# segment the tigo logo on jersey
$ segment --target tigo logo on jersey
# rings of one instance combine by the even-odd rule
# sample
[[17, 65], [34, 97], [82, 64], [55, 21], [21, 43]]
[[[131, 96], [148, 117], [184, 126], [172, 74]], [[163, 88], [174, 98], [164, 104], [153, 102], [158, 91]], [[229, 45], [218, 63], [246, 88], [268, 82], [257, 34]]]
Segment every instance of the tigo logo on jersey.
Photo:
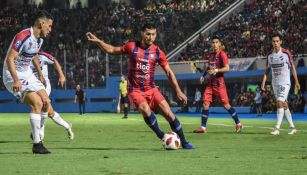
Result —
[[141, 70], [145, 73], [149, 73], [148, 72], [150, 68], [150, 66], [151, 65], [147, 64], [146, 65], [141, 63], [137, 63], [137, 68]]

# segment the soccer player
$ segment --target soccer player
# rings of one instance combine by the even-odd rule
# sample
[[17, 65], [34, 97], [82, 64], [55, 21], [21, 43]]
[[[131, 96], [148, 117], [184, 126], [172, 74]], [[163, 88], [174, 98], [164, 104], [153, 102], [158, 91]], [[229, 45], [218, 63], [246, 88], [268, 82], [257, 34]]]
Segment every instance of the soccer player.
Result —
[[8, 91], [18, 98], [23, 102], [30, 106], [31, 110], [30, 117], [30, 122], [32, 130], [33, 142], [32, 153], [45, 154], [51, 153], [46, 149], [41, 141], [39, 134], [39, 130], [41, 121], [41, 116], [42, 112], [46, 113], [50, 105], [50, 100], [44, 86], [36, 77], [32, 72], [30, 65], [32, 59], [39, 51], [43, 43], [43, 38], [48, 36], [52, 29], [53, 18], [48, 12], [44, 11], [40, 11], [35, 18], [33, 26], [20, 32], [16, 34], [12, 41], [5, 59], [3, 67], [3, 80], [4, 84]]
[[80, 115], [85, 114], [85, 109], [86, 93], [80, 88], [82, 87], [78, 84], [76, 87], [75, 98], [74, 102], [77, 103], [78, 101], [79, 105], [79, 113]]
[[272, 34], [272, 39], [273, 51], [270, 52], [267, 57], [267, 65], [265, 69], [265, 74], [264, 74], [261, 86], [261, 90], [265, 92], [265, 84], [271, 68], [272, 70], [272, 85], [274, 94], [276, 99], [277, 113], [277, 123], [275, 127], [271, 132], [272, 135], [278, 135], [280, 134], [279, 130], [284, 116], [285, 115], [291, 129], [288, 134], [292, 135], [297, 132], [295, 128], [294, 124], [292, 120], [292, 116], [287, 103], [287, 99], [289, 91], [291, 86], [290, 75], [290, 69], [291, 69], [295, 82], [295, 86], [299, 91], [300, 86], [297, 75], [296, 69], [290, 52], [287, 50], [281, 47], [282, 42], [282, 38], [280, 34]]
[[192, 132], [197, 133], [206, 133], [207, 131], [206, 127], [209, 114], [209, 108], [212, 101], [213, 97], [218, 98], [219, 102], [223, 104], [224, 107], [232, 117], [235, 122], [236, 126], [235, 128], [237, 133], [241, 132], [242, 126], [235, 110], [229, 103], [224, 77], [224, 73], [229, 71], [229, 65], [228, 58], [225, 52], [221, 50], [221, 42], [219, 37], [213, 36], [211, 42], [211, 46], [214, 52], [210, 55], [207, 68], [203, 75], [200, 79], [200, 83], [203, 83], [205, 80], [205, 76], [209, 73], [209, 78], [208, 83], [205, 89], [203, 97], [203, 109], [201, 117], [201, 126]]
[[[38, 52], [38, 55], [34, 57], [32, 63], [34, 63], [30, 65], [34, 74], [45, 84], [45, 88], [48, 95], [49, 97], [51, 90], [51, 86], [50, 81], [48, 75], [48, 64], [54, 64], [56, 72], [58, 73], [59, 77], [59, 82], [62, 87], [63, 87], [66, 80], [63, 72], [61, 66], [55, 57], [54, 57], [50, 54], [46, 52]], [[44, 138], [44, 133], [45, 123], [48, 115], [49, 119], [50, 118], [57, 124], [64, 127], [67, 131], [69, 139], [73, 139], [74, 138], [74, 134], [72, 130], [71, 124], [70, 124], [61, 118], [61, 117], [58, 113], [54, 111], [53, 107], [50, 104], [50, 106], [47, 113], [41, 113], [40, 137], [42, 141]], [[41, 74], [43, 78], [40, 77]]]
[[122, 119], [127, 119], [128, 117], [128, 103], [129, 101], [128, 96], [127, 85], [127, 81], [124, 75], [121, 76], [120, 89], [120, 102], [124, 107], [124, 115]]
[[120, 47], [115, 47], [97, 38], [96, 36], [89, 32], [87, 34], [88, 40], [95, 43], [104, 51], [110, 54], [129, 54], [128, 69], [128, 96], [130, 100], [143, 115], [145, 122], [155, 133], [160, 140], [164, 137], [164, 132], [160, 130], [154, 111], [158, 112], [166, 118], [170, 125], [172, 130], [177, 133], [181, 141], [183, 149], [195, 149], [195, 147], [186, 140], [181, 124], [170, 108], [168, 104], [155, 85], [154, 78], [154, 74], [157, 62], [165, 72], [179, 99], [185, 103], [187, 103], [187, 98], [180, 88], [173, 72], [168, 64], [165, 53], [156, 45], [154, 44], [157, 34], [156, 28], [153, 24], [147, 23], [142, 28], [140, 41], [129, 42]]

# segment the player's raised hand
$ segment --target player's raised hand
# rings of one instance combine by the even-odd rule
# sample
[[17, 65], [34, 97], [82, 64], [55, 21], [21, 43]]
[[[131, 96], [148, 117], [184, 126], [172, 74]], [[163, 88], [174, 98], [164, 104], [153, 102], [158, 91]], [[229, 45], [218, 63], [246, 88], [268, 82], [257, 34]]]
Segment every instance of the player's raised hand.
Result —
[[95, 36], [95, 35], [90, 32], [87, 32], [86, 34], [89, 41], [95, 42], [99, 42], [101, 40], [99, 39]]
[[14, 81], [12, 88], [13, 92], [17, 92], [21, 91], [21, 86], [22, 88], [20, 81], [19, 80], [15, 82]]
[[185, 104], [187, 104], [187, 98], [185, 94], [181, 92], [180, 92], [176, 94], [178, 95], [177, 96], [179, 100]]
[[66, 80], [65, 76], [60, 76], [59, 79], [59, 84], [61, 87], [65, 87], [64, 86]]

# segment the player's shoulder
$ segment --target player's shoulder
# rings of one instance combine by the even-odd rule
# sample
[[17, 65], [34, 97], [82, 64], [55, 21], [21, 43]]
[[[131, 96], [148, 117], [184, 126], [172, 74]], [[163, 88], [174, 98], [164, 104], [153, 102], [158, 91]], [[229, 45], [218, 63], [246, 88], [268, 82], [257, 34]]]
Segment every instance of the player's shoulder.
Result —
[[22, 41], [30, 37], [31, 35], [31, 30], [32, 29], [28, 28], [26, 29], [25, 29], [16, 34], [16, 39]]
[[268, 57], [273, 54], [274, 50], [271, 50], [266, 54], [267, 56]]
[[290, 51], [286, 49], [282, 48], [281, 50], [283, 54], [284, 53], [288, 55], [291, 55]]
[[54, 61], [55, 59], [56, 58], [49, 53], [43, 51], [39, 51], [38, 54], [40, 57], [45, 57], [50, 60]]

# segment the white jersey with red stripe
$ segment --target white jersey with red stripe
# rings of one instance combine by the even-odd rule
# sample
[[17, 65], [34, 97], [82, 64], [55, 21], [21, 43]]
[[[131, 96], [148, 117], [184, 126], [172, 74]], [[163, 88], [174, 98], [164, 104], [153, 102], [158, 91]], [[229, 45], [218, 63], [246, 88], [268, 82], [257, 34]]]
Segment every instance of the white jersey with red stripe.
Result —
[[6, 61], [10, 51], [12, 49], [16, 50], [19, 54], [15, 61], [16, 71], [19, 72], [26, 72], [31, 71], [30, 68], [30, 64], [32, 60], [32, 59], [39, 51], [42, 45], [43, 41], [44, 40], [40, 38], [38, 39], [34, 36], [32, 27], [27, 29], [26, 29], [16, 34], [11, 44], [5, 59], [4, 64], [3, 71], [9, 70]]
[[[51, 54], [44, 52], [38, 52], [39, 61], [40, 67], [42, 71], [42, 73], [45, 79], [49, 79], [48, 76], [48, 64], [54, 64], [55, 60], [55, 56], [54, 58]], [[31, 61], [31, 65], [30, 66], [33, 72], [34, 73], [36, 74], [37, 72], [32, 62]]]
[[285, 49], [281, 48], [279, 52], [272, 52], [268, 55], [267, 66], [271, 68], [272, 70], [272, 84], [273, 86], [284, 85], [286, 84], [291, 85], [290, 76], [290, 70], [291, 66], [293, 63], [292, 57], [289, 51]]

